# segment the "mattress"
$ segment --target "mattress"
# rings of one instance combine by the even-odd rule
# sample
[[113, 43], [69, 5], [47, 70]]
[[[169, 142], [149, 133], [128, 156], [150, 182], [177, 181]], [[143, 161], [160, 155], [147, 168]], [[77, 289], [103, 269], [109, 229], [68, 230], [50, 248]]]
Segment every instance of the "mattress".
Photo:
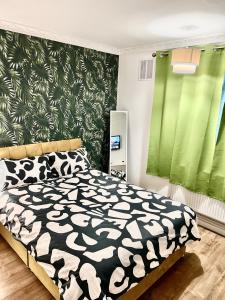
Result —
[[26, 248], [35, 259], [45, 270], [59, 288], [61, 298], [67, 300], [95, 299], [108, 300], [116, 299], [138, 283], [145, 276], [160, 265], [168, 256], [189, 242], [199, 240], [200, 238], [196, 222], [196, 215], [191, 208], [162, 196], [125, 182], [96, 170], [91, 169], [64, 177], [19, 187], [11, 189], [2, 193], [0, 199], [0, 221]]

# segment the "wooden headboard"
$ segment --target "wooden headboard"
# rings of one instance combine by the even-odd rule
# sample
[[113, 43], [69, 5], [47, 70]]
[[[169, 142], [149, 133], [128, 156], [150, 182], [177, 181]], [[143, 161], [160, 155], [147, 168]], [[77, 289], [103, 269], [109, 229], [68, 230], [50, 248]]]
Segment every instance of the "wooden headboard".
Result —
[[74, 150], [79, 148], [82, 147], [82, 142], [80, 138], [76, 138], [76, 139], [63, 140], [32, 144], [16, 146], [8, 147], [4, 147], [0, 148], [0, 158], [16, 159], [20, 159], [28, 157], [37, 156], [52, 152]]

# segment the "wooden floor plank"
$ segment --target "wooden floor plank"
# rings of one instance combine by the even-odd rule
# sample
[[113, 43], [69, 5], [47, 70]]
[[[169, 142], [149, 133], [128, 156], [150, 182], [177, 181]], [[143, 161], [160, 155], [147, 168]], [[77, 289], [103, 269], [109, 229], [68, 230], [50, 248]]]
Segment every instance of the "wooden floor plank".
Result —
[[200, 227], [201, 241], [192, 243], [187, 246], [187, 254], [170, 270], [149, 290], [139, 299], [141, 300], [203, 300], [225, 300], [225, 282], [224, 284], [225, 276], [225, 238], [206, 229]]
[[[225, 300], [225, 238], [205, 229], [200, 228], [202, 238], [201, 242], [196, 242], [187, 246], [187, 253], [180, 261], [175, 264], [173, 268], [166, 273], [155, 285], [142, 296], [139, 300]], [[30, 271], [0, 236], [0, 300], [16, 300], [20, 299], [27, 300], [54, 300], [49, 293]]]

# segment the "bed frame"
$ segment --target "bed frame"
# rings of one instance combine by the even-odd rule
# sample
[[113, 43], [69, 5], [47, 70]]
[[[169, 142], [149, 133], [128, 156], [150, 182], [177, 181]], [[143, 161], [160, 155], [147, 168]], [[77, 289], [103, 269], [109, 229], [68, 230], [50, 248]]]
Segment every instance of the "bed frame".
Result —
[[[18, 146], [0, 148], [0, 158], [21, 159], [27, 157], [41, 155], [47, 153], [59, 151], [64, 151], [73, 150], [81, 147], [82, 143], [81, 139], [73, 139], [69, 140], [65, 140], [42, 143]], [[56, 300], [60, 300], [60, 296], [58, 288], [42, 267], [38, 264], [35, 260], [28, 252], [24, 246], [12, 236], [10, 232], [0, 223], [0, 234], [8, 243], [11, 247], [23, 261], [27, 266], [35, 275], [52, 295]], [[161, 277], [185, 254], [185, 247], [183, 247], [176, 251], [163, 261], [163, 263], [146, 276], [140, 283], [131, 289], [127, 291], [124, 295], [119, 298], [119, 300], [133, 300], [137, 299], [146, 291]]]

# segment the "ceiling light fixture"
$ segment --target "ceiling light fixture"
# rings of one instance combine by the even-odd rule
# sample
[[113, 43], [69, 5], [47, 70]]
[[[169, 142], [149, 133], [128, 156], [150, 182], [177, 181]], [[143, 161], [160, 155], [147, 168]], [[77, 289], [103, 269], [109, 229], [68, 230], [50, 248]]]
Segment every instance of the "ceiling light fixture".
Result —
[[201, 52], [201, 50], [196, 48], [178, 48], [172, 50], [172, 55], [171, 64], [173, 68], [173, 72], [175, 73], [182, 74], [191, 74], [195, 73], [196, 69], [199, 64]]

